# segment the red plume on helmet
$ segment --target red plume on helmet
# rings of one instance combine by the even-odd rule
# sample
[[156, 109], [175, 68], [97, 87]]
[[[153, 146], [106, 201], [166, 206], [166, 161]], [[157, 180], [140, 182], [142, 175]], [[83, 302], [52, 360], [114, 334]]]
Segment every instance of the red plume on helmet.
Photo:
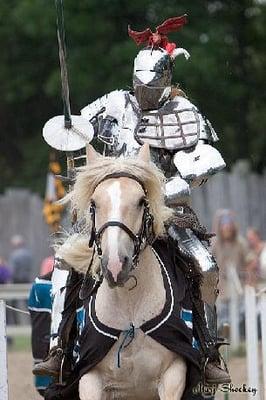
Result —
[[177, 17], [173, 17], [166, 20], [160, 25], [156, 27], [155, 33], [152, 32], [150, 28], [145, 29], [145, 30], [140, 32], [136, 31], [130, 29], [130, 26], [128, 26], [128, 33], [130, 37], [134, 40], [137, 45], [143, 44], [147, 44], [155, 48], [160, 47], [166, 50], [170, 55], [176, 47], [175, 43], [170, 43], [166, 34], [177, 31], [183, 27], [187, 22], [187, 14]]

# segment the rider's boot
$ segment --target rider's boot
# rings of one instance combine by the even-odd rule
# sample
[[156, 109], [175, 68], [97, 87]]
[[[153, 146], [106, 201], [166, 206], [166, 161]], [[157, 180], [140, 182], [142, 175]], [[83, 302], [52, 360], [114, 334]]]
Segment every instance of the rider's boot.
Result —
[[219, 347], [222, 345], [229, 345], [229, 342], [221, 338], [217, 338], [217, 342], [212, 351], [213, 357], [205, 362], [204, 375], [204, 383], [211, 385], [226, 384], [231, 383], [231, 378], [228, 370], [223, 358], [222, 357], [219, 352]]
[[39, 363], [35, 365], [32, 371], [33, 375], [43, 375], [55, 377], [59, 377], [60, 372], [61, 370], [61, 366], [63, 361], [64, 355], [63, 349], [58, 346], [55, 346], [50, 350], [48, 355], [44, 361]]
[[[220, 361], [216, 361], [207, 363], [205, 369], [205, 379], [206, 383], [213, 384], [226, 383], [230, 383], [231, 381], [230, 375], [224, 362], [222, 363]], [[220, 330], [220, 335], [224, 338], [229, 338], [230, 334], [229, 329], [229, 325], [227, 324], [223, 324], [222, 328]], [[219, 351], [219, 347], [222, 345], [229, 345], [230, 343], [225, 339], [218, 338], [217, 343], [217, 351]], [[221, 360], [221, 358], [218, 353], [218, 358], [219, 356]], [[224, 366], [222, 367], [221, 368], [221, 364]]]
[[205, 372], [204, 379], [206, 384], [211, 385], [215, 385], [222, 384], [231, 383], [231, 378], [229, 373], [225, 367], [223, 366], [219, 360], [215, 361], [210, 361], [206, 364], [205, 368]]

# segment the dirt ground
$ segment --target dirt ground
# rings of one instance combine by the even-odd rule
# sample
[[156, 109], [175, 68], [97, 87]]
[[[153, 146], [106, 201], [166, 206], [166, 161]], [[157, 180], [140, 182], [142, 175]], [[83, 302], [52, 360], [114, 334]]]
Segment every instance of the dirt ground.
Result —
[[8, 370], [9, 392], [9, 400], [38, 400], [42, 399], [34, 388], [32, 371], [32, 360], [30, 352], [20, 351], [14, 351], [8, 353]]
[[[9, 389], [9, 400], [40, 400], [41, 398], [36, 391], [33, 384], [33, 377], [31, 372], [32, 366], [32, 361], [30, 353], [26, 351], [13, 351], [8, 353], [8, 367]], [[246, 383], [245, 358], [235, 358], [230, 361], [230, 369], [232, 376], [234, 385], [237, 386], [242, 385], [245, 381]], [[231, 393], [229, 396], [230, 400], [246, 400], [247, 396], [244, 394]], [[218, 392], [216, 399], [220, 400], [224, 399], [224, 393]], [[257, 400], [255, 396], [253, 400]]]

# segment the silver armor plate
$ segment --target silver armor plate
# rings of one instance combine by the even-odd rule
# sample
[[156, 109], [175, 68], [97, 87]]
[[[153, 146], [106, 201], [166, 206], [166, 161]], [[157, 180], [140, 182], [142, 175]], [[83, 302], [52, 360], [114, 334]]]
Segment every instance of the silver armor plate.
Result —
[[217, 289], [219, 277], [219, 270], [216, 261], [203, 244], [190, 229], [182, 229], [171, 226], [168, 231], [169, 235], [176, 241], [180, 250], [183, 250], [196, 260], [202, 272], [201, 294], [204, 305], [205, 315], [207, 326], [212, 339], [216, 340], [217, 336], [217, 327], [216, 308], [215, 304], [218, 294], [218, 289]]
[[225, 167], [225, 163], [219, 151], [210, 145], [202, 143], [200, 140], [198, 144], [193, 151], [182, 151], [176, 152], [173, 159], [174, 163], [182, 178], [188, 182], [193, 183], [193, 186], [200, 184], [202, 180], [207, 179], [221, 170]]
[[142, 116], [137, 125], [135, 131], [136, 140], [142, 144], [145, 143], [149, 143], [151, 147], [164, 148], [170, 150], [175, 150], [189, 148], [197, 144], [200, 133], [200, 122], [197, 110], [188, 102], [190, 106], [184, 107], [183, 101], [176, 101], [176, 100], [168, 103], [164, 106], [157, 110], [142, 112]]

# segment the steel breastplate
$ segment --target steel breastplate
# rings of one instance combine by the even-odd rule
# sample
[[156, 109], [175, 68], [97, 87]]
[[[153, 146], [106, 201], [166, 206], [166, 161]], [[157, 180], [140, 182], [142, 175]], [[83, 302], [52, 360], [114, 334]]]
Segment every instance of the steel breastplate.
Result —
[[179, 102], [174, 100], [169, 102], [158, 110], [143, 111], [134, 132], [136, 140], [141, 144], [145, 143], [149, 143], [151, 147], [162, 148], [170, 150], [175, 150], [188, 148], [197, 144], [200, 132], [200, 123], [197, 110], [193, 106], [186, 108], [180, 107]]

